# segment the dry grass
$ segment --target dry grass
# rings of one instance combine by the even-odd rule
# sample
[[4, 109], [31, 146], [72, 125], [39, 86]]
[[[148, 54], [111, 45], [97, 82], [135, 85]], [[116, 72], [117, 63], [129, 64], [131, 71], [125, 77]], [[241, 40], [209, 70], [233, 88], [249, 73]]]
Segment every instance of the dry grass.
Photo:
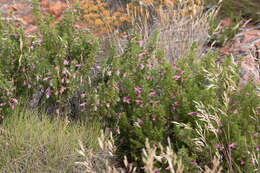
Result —
[[[101, 151], [96, 153], [92, 152], [86, 152], [81, 142], [79, 140], [80, 150], [77, 151], [81, 156], [85, 158], [85, 160], [74, 164], [79, 165], [84, 165], [86, 173], [104, 173], [102, 172], [111, 173], [126, 173], [124, 172], [135, 173], [137, 169], [132, 164], [128, 162], [126, 157], [124, 157], [124, 168], [117, 165], [115, 151], [116, 153], [116, 147], [114, 143], [113, 137], [111, 132], [105, 136], [102, 130], [101, 135], [98, 140]], [[158, 148], [150, 145], [148, 139], [146, 139], [145, 148], [143, 148], [143, 155], [142, 159], [144, 163], [144, 167], [142, 169], [147, 173], [152, 173], [161, 170], [155, 167], [155, 163], [163, 163], [168, 165], [167, 170], [171, 173], [181, 173], [185, 172], [185, 168], [183, 164], [182, 158], [178, 158], [171, 147], [171, 143], [168, 138], [168, 146], [164, 147], [160, 144], [159, 144]], [[212, 162], [212, 169], [206, 166], [205, 169], [206, 173], [221, 173], [222, 168], [219, 160], [220, 159], [214, 158]]]

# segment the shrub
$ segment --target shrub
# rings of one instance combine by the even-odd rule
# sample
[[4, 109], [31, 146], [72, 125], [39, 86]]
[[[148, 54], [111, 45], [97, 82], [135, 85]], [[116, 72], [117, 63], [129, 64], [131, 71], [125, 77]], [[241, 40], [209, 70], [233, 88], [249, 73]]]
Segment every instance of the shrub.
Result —
[[[251, 136], [258, 132], [259, 120], [255, 111], [259, 102], [259, 98], [256, 94], [256, 89], [254, 85], [249, 84], [247, 89], [242, 90], [238, 90], [239, 78], [239, 65], [226, 57], [221, 64], [216, 64], [218, 55], [209, 54], [198, 60], [194, 51], [197, 48], [195, 42], [189, 55], [173, 64], [168, 64], [163, 55], [156, 47], [156, 36], [148, 44], [144, 45], [141, 39], [136, 33], [128, 36], [128, 43], [127, 47], [122, 55], [113, 55], [113, 52], [105, 65], [101, 67], [96, 67], [101, 70], [97, 77], [90, 82], [96, 86], [92, 93], [86, 96], [85, 104], [82, 108], [87, 111], [89, 115], [103, 117], [107, 125], [112, 128], [113, 132], [117, 134], [118, 153], [121, 157], [127, 155], [130, 162], [133, 162], [138, 168], [142, 167], [141, 150], [144, 146], [147, 137], [151, 144], [157, 146], [159, 141], [164, 145], [167, 143], [167, 136], [173, 141], [172, 146], [177, 155], [185, 158], [183, 165], [190, 171], [199, 168], [203, 169], [206, 166], [210, 166], [210, 161], [214, 159], [220, 148], [216, 148], [216, 143], [222, 143], [221, 146], [225, 149], [236, 144], [238, 148], [243, 148], [243, 151], [248, 151], [242, 141], [247, 140], [251, 140]], [[239, 156], [239, 149], [232, 149], [227, 150], [235, 157], [231, 159], [224, 154], [222, 163], [225, 170], [237, 170], [242, 169]], [[208, 120], [215, 121], [214, 117], [218, 116], [217, 122], [205, 124], [207, 115], [216, 115]], [[247, 166], [246, 170], [251, 170], [256, 169], [257, 164]], [[218, 138], [211, 133], [213, 127], [221, 134], [217, 134]], [[254, 151], [257, 147], [253, 142], [249, 149]], [[157, 168], [166, 168], [164, 164], [157, 164]], [[209, 105], [205, 107], [200, 107], [197, 105]], [[246, 91], [251, 96], [247, 98]], [[253, 119], [248, 119], [249, 115]], [[227, 138], [224, 136], [231, 136]]]
[[83, 29], [79, 29], [76, 24], [78, 20], [76, 12], [70, 12], [78, 9], [76, 7], [67, 10], [63, 19], [59, 24], [52, 26], [51, 25], [53, 18], [47, 15], [45, 16], [43, 21], [39, 8], [38, 1], [33, 1], [34, 13], [39, 29], [38, 35], [36, 36], [25, 34], [22, 28], [18, 28], [14, 26], [11, 20], [9, 23], [2, 23], [2, 27], [0, 33], [1, 40], [0, 55], [1, 59], [0, 66], [5, 68], [1, 68], [1, 74], [4, 80], [1, 83], [1, 90], [5, 90], [5, 86], [7, 83], [12, 84], [11, 89], [1, 92], [0, 104], [9, 102], [12, 107], [17, 97], [21, 96], [30, 98], [36, 91], [40, 91], [43, 96], [41, 100], [46, 105], [52, 105], [57, 112], [64, 110], [69, 100], [80, 88], [87, 76], [91, 74], [91, 68], [95, 63], [95, 58], [97, 50], [97, 40], [93, 39], [87, 31]]

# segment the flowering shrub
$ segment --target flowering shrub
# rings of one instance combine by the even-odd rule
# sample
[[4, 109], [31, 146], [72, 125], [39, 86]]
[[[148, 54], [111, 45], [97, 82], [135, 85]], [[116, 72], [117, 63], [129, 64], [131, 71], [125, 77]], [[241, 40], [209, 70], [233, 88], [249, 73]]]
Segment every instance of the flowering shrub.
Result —
[[[257, 151], [257, 134], [252, 141], [251, 135], [259, 133], [259, 121], [256, 110], [259, 99], [256, 94], [256, 88], [250, 84], [243, 90], [238, 90], [239, 78], [239, 65], [231, 60], [226, 58], [221, 65], [215, 63], [218, 56], [210, 54], [202, 58], [198, 61], [194, 52], [197, 44], [195, 42], [192, 49], [187, 57], [172, 64], [168, 64], [161, 53], [156, 47], [156, 36], [146, 46], [138, 35], [132, 34], [127, 37], [128, 41], [127, 47], [122, 55], [117, 55], [112, 52], [105, 65], [96, 67], [100, 72], [94, 80], [92, 81], [96, 86], [91, 95], [86, 96], [82, 109], [87, 111], [89, 115], [93, 115], [96, 117], [103, 117], [106, 123], [117, 135], [118, 152], [120, 156], [127, 155], [130, 161], [134, 163], [139, 169], [143, 166], [141, 158], [141, 150], [144, 146], [147, 137], [152, 145], [157, 146], [159, 140], [163, 145], [167, 143], [167, 136], [173, 141], [172, 146], [177, 155], [185, 158], [183, 163], [189, 171], [211, 165], [210, 161], [217, 157], [223, 160], [222, 164], [225, 170], [235, 170], [239, 169], [252, 170], [257, 168], [257, 161], [252, 158], [255, 154], [250, 154], [244, 158], [240, 158], [240, 148], [251, 153]], [[157, 168], [163, 169], [167, 166], [163, 164], [156, 164]], [[250, 151], [246, 148], [249, 144], [245, 145], [243, 141], [250, 141]], [[252, 164], [244, 161], [253, 159]], [[252, 120], [245, 117], [252, 116]], [[244, 164], [250, 164], [243, 168]]]
[[[18, 29], [13, 25], [11, 21], [8, 23], [3, 23], [3, 26], [0, 31], [1, 41], [0, 54], [1, 60], [0, 64], [2, 72], [1, 84], [0, 89], [2, 90], [0, 99], [1, 109], [9, 105], [12, 106], [17, 102], [16, 97], [23, 96], [30, 98], [36, 90], [43, 92], [42, 103], [52, 104], [58, 113], [65, 107], [64, 103], [68, 102], [69, 98], [79, 89], [88, 75], [90, 75], [91, 69], [95, 62], [95, 56], [97, 49], [97, 42], [91, 37], [89, 33], [84, 30], [78, 28], [76, 24], [78, 18], [70, 11], [74, 11], [77, 9], [71, 9], [65, 13], [63, 20], [58, 24], [53, 27], [49, 26], [52, 20], [51, 16], [44, 16], [44, 20], [40, 20], [43, 19], [39, 12], [37, 1], [34, 1], [34, 13], [37, 20], [38, 18], [39, 31], [38, 36], [26, 35], [22, 29]], [[12, 87], [7, 87], [8, 83]]]

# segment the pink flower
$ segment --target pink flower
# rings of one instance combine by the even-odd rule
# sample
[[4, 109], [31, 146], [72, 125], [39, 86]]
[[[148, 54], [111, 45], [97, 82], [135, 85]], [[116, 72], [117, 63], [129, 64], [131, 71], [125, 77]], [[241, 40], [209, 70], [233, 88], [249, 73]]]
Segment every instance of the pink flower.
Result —
[[141, 92], [142, 88], [137, 88], [139, 87], [133, 89], [139, 93]]
[[175, 105], [174, 107], [173, 105], [172, 108], [175, 112], [176, 108]]
[[179, 80], [180, 76], [176, 75], [172, 77], [177, 80], [178, 78]]
[[98, 69], [102, 68], [101, 67], [97, 65], [96, 68]]
[[128, 103], [129, 105], [130, 101], [130, 100], [128, 96], [124, 96], [126, 97], [123, 97], [123, 102]]
[[117, 69], [116, 71], [116, 75], [119, 76], [120, 75], [120, 71]]
[[94, 111], [97, 111], [97, 107], [98, 106], [94, 105]]
[[140, 45], [140, 46], [144, 44], [144, 41], [142, 40], [136, 42]]
[[149, 98], [149, 102], [152, 103], [153, 102], [152, 98]]
[[82, 65], [83, 64], [76, 64], [76, 67], [80, 68]]
[[196, 116], [200, 117], [203, 116], [199, 113], [197, 113]]
[[113, 87], [115, 90], [119, 90], [118, 86], [117, 85], [116, 83]]
[[126, 39], [128, 38], [128, 35], [124, 35], [123, 38]]
[[152, 118], [153, 122], [154, 121], [156, 120], [156, 116], [154, 115]]
[[50, 96], [51, 94], [51, 92], [50, 88], [48, 88], [45, 93], [46, 95], [47, 100]]
[[65, 86], [61, 86], [60, 93], [63, 93], [65, 91], [66, 87]]
[[233, 143], [228, 146], [231, 148], [235, 148], [236, 144], [237, 143]]
[[140, 59], [144, 54], [145, 53], [142, 53], [138, 54], [137, 58]]
[[120, 130], [118, 126], [116, 130], [118, 134], [120, 134]]
[[88, 103], [86, 102], [82, 103], [81, 102], [80, 106], [83, 107]]
[[85, 92], [84, 94], [83, 92], [81, 95], [81, 98], [85, 98], [86, 96]]
[[185, 71], [182, 69], [180, 69], [179, 72], [182, 73]]
[[161, 170], [161, 168], [158, 168], [154, 170], [154, 173], [159, 173]]
[[59, 70], [59, 67], [57, 66], [54, 68], [57, 70]]
[[235, 114], [239, 113], [238, 112], [238, 110], [236, 109], [232, 112]]
[[36, 75], [36, 80], [39, 81], [40, 77], [39, 75]]
[[106, 103], [106, 107], [109, 108], [110, 107], [110, 103]]
[[193, 160], [193, 164], [197, 165], [197, 161], [195, 160]]
[[256, 146], [256, 151], [259, 151], [259, 146]]
[[135, 100], [136, 103], [141, 103], [141, 100]]
[[171, 93], [170, 96], [171, 100], [172, 99], [174, 98], [174, 94]]
[[144, 69], [144, 64], [140, 64], [140, 68], [143, 69]]
[[1, 107], [7, 104], [8, 103], [4, 102], [0, 104], [0, 108]]
[[253, 134], [253, 138], [257, 137], [258, 135], [257, 131], [256, 133]]
[[113, 71], [109, 71], [107, 72], [108, 76], [111, 76], [112, 72]]
[[124, 79], [125, 78], [127, 77], [127, 73], [126, 71], [123, 75]]
[[221, 146], [217, 143], [216, 142], [216, 147], [219, 148]]
[[65, 64], [63, 65], [68, 65], [69, 64], [69, 60], [68, 62], [65, 58], [63, 62]]
[[153, 96], [157, 93], [154, 92], [149, 93], [150, 96]]
[[15, 105], [14, 104], [10, 104], [11, 108], [14, 109]]
[[152, 81], [150, 80], [152, 80], [152, 76], [148, 76], [148, 80]]
[[173, 68], [177, 66], [176, 65], [174, 62], [172, 65]]
[[240, 163], [243, 164], [244, 164], [244, 160], [241, 160]]
[[56, 114], [60, 115], [58, 114], [60, 114], [60, 110], [58, 109], [56, 109]]
[[67, 125], [71, 122], [67, 119], [65, 121], [66, 126]]
[[188, 115], [192, 115], [196, 113], [194, 112], [189, 112]]
[[11, 98], [11, 101], [14, 103], [18, 104], [18, 102], [16, 98]]
[[180, 103], [177, 101], [173, 103], [176, 105], [178, 105]]

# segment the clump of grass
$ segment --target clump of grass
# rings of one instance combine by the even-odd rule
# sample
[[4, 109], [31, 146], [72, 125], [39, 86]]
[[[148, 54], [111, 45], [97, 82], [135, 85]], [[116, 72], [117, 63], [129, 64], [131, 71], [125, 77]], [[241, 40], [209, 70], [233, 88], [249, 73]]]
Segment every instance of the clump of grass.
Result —
[[65, 118], [55, 118], [51, 121], [43, 114], [41, 120], [35, 115], [21, 108], [17, 107], [13, 113], [13, 114], [7, 117], [0, 126], [0, 167], [1, 172], [80, 172], [80, 167], [75, 167], [74, 162], [79, 159], [75, 149], [78, 143], [78, 140], [84, 141], [84, 145], [89, 149], [86, 150], [96, 150], [97, 141], [97, 137], [101, 127], [99, 123], [94, 121], [88, 123], [72, 122]]

